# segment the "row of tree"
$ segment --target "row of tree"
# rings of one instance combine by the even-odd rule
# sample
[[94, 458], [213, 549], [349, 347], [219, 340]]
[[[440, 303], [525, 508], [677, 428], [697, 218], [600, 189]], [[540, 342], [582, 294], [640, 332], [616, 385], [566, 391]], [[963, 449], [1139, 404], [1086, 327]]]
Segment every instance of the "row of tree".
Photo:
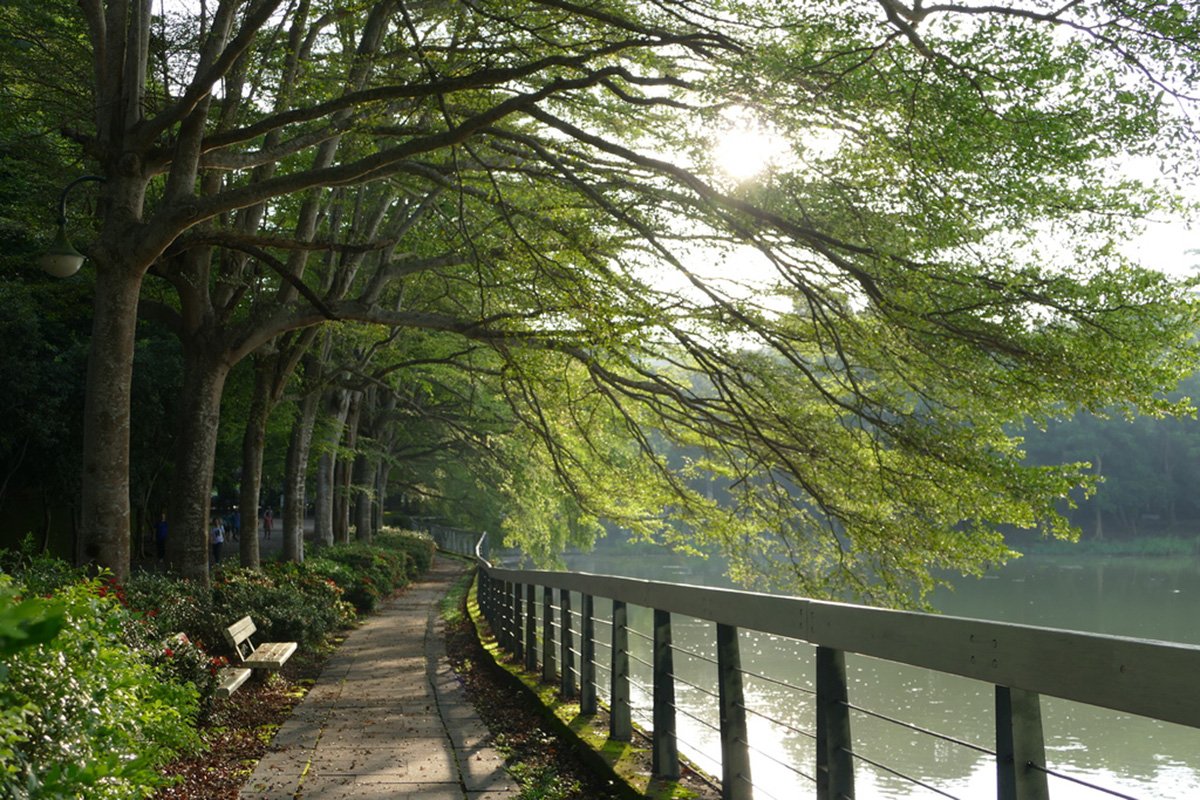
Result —
[[[1085, 469], [1024, 463], [1009, 425], [1117, 403], [1130, 410], [1172, 411], [1160, 394], [1192, 366], [1196, 315], [1188, 285], [1126, 262], [1116, 245], [1146, 213], [1178, 202], [1168, 186], [1129, 181], [1104, 168], [1117, 156], [1167, 153], [1179, 176], [1195, 175], [1197, 146], [1190, 120], [1200, 81], [1200, 10], [1180, 2], [906, 4], [892, 0], [827, 3], [523, 0], [352, 3], [341, 0], [219, 0], [193, 8], [158, 8], [148, 0], [18, 0], [0, 8], [0, 141], [6, 323], [27, 333], [6, 365], [21, 387], [3, 443], [6, 471], [79, 499], [78, 523], [88, 554], [120, 576], [130, 568], [132, 509], [168, 479], [172, 564], [187, 576], [207, 581], [207, 524], [221, 436], [241, 439], [238, 478], [243, 519], [254, 525], [269, 437], [287, 433], [283, 474], [288, 556], [302, 558], [298, 514], [312, 472], [320, 539], [346, 534], [338, 496], [383, 497], [394, 484], [413, 496], [504, 510], [503, 528], [533, 553], [553, 553], [567, 531], [593, 535], [604, 518], [646, 534], [708, 539], [725, 547], [735, 565], [773, 568], [771, 580], [797, 591], [897, 599], [928, 585], [931, 567], [971, 570], [1006, 553], [996, 523], [1070, 532], [1055, 503], [1087, 477]], [[35, 225], [69, 176], [96, 174], [70, 198], [73, 238], [87, 242], [88, 276], [53, 287], [31, 276]], [[747, 183], [724, 176], [711, 155], [722, 130], [747, 124], [771, 131], [791, 148], [772, 170]], [[713, 474], [733, 487], [734, 504], [718, 504], [689, 482], [691, 472]], [[739, 264], [749, 253], [773, 274], [769, 285], [744, 286]], [[66, 468], [73, 424], [81, 427], [82, 463]], [[670, 460], [680, 447], [700, 453], [680, 470]], [[243, 536], [243, 561], [254, 563], [257, 537]], [[369, 526], [369, 503], [353, 511], [360, 532]], [[86, 351], [86, 384], [69, 379]]]

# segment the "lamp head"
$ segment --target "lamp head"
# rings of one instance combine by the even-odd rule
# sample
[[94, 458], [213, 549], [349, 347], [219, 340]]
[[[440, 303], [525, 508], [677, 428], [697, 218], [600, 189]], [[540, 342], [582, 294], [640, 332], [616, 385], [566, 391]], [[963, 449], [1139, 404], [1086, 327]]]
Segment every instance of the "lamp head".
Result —
[[48, 249], [39, 259], [39, 265], [42, 270], [54, 277], [63, 278], [71, 276], [79, 270], [86, 257], [72, 246], [66, 235], [65, 224], [60, 222], [57, 229], [57, 233], [54, 240]]

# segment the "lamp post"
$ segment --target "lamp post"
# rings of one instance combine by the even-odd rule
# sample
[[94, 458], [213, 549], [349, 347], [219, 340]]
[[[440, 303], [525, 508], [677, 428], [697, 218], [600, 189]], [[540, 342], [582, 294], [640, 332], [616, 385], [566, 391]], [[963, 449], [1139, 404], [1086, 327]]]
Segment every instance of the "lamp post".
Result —
[[53, 242], [48, 249], [39, 259], [39, 265], [42, 270], [55, 277], [63, 278], [71, 276], [78, 271], [86, 257], [72, 246], [66, 234], [66, 199], [71, 189], [83, 182], [104, 182], [103, 176], [84, 175], [69, 183], [62, 191], [59, 198], [57, 226], [57, 232]]

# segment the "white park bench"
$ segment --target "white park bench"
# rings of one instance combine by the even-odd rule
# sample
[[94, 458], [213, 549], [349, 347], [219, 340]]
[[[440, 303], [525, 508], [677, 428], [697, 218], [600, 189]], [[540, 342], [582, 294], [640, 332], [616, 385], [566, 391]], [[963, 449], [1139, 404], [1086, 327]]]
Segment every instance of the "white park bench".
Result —
[[296, 650], [299, 644], [293, 642], [272, 642], [255, 645], [251, 638], [257, 629], [251, 617], [247, 615], [224, 630], [226, 640], [236, 653], [240, 666], [232, 666], [221, 670], [218, 674], [219, 683], [216, 692], [217, 696], [227, 696], [233, 693], [250, 677], [253, 669], [279, 670]]

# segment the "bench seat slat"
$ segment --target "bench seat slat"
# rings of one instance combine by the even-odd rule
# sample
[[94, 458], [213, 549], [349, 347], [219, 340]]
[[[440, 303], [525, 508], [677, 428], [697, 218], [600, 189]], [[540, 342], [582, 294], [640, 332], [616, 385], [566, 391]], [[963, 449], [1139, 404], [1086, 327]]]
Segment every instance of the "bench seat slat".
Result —
[[242, 685], [252, 674], [252, 669], [241, 667], [222, 668], [218, 673], [218, 684], [215, 694], [220, 697], [228, 697]]
[[268, 669], [280, 669], [298, 648], [298, 644], [294, 642], [273, 642], [260, 644], [253, 653], [242, 662], [248, 667]]

